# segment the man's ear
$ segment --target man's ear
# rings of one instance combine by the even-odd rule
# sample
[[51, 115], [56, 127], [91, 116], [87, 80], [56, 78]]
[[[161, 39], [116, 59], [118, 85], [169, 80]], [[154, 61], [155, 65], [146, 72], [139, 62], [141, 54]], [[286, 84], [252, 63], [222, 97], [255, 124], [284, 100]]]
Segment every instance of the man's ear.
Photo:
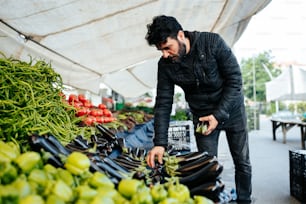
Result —
[[184, 41], [185, 37], [184, 33], [181, 29], [178, 33], [177, 37], [180, 41]]

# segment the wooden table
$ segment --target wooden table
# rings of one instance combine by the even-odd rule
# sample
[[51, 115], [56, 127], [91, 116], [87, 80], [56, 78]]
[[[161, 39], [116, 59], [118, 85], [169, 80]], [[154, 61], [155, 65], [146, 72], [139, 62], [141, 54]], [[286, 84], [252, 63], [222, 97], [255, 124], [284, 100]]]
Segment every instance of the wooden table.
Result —
[[301, 143], [302, 149], [305, 149], [306, 131], [306, 122], [302, 122], [301, 120], [294, 119], [288, 120], [290, 119], [278, 119], [272, 118], [274, 119], [271, 119], [272, 124], [273, 140], [276, 140], [276, 129], [280, 127], [281, 127], [283, 135], [283, 143], [286, 143], [286, 135], [289, 130], [293, 127], [295, 126], [300, 127], [301, 137]]

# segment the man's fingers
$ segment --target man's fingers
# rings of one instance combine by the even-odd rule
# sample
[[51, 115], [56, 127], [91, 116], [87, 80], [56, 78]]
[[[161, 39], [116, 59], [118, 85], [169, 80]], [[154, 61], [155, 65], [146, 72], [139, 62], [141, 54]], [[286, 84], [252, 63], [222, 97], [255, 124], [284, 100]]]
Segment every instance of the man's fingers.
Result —
[[155, 156], [156, 155], [152, 154], [152, 152], [150, 152], [147, 157], [147, 164], [152, 168], [154, 168], [155, 164], [154, 160]]

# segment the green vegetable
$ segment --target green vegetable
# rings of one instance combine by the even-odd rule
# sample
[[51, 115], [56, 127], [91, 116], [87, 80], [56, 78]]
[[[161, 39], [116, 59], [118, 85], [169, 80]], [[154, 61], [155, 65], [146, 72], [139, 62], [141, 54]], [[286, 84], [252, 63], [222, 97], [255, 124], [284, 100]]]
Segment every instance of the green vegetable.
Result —
[[16, 158], [20, 153], [19, 149], [18, 148], [15, 144], [11, 142], [9, 143], [5, 143], [5, 142], [0, 140], [0, 161], [6, 162], [10, 162]]
[[169, 183], [168, 190], [168, 197], [177, 199], [181, 203], [182, 203], [186, 201], [190, 198], [190, 192], [187, 186], [180, 184], [178, 179], [176, 179], [175, 182], [171, 183]]
[[81, 130], [76, 124], [81, 120], [75, 116], [75, 108], [65, 102], [61, 93], [63, 89], [62, 77], [52, 69], [51, 64], [39, 60], [27, 62], [20, 61], [13, 58], [7, 58], [0, 52], [0, 82], [1, 86], [0, 93], [0, 140], [9, 141], [16, 139], [23, 149], [29, 149], [28, 136], [35, 133], [42, 135], [49, 133], [56, 136], [61, 142], [66, 143], [70, 142], [75, 136], [79, 134]]
[[74, 151], [69, 155], [68, 156], [66, 161], [64, 165], [66, 169], [75, 175], [79, 175], [84, 174], [84, 173], [89, 171], [90, 163], [90, 161], [88, 157], [84, 154], [83, 153]]
[[94, 172], [92, 176], [89, 179], [89, 185], [91, 185], [91, 186], [96, 188], [103, 187], [107, 187], [111, 189], [112, 189], [116, 186], [114, 184], [106, 174], [105, 174], [97, 171], [95, 172]]
[[47, 176], [44, 170], [38, 169], [33, 169], [30, 173], [28, 177], [28, 180], [36, 183], [42, 186], [45, 186], [47, 182]]
[[79, 186], [75, 189], [79, 198], [83, 200], [90, 200], [94, 198], [98, 193], [95, 189], [91, 188], [87, 185], [82, 185], [80, 186]]
[[33, 203], [38, 204], [44, 204], [44, 201], [42, 197], [38, 195], [29, 195], [25, 197], [21, 199], [20, 198], [19, 204], [35, 204]]
[[196, 132], [201, 134], [205, 134], [205, 133], [207, 130], [207, 123], [205, 122], [202, 122], [198, 123], [196, 128]]
[[11, 163], [7, 162], [0, 162], [0, 183], [3, 184], [9, 184], [14, 181], [17, 177], [18, 176], [17, 169]]
[[119, 182], [118, 186], [118, 190], [120, 194], [121, 194], [125, 197], [129, 199], [131, 199], [134, 194], [135, 194], [143, 187], [144, 183], [142, 181], [135, 179], [123, 179]]
[[27, 182], [25, 178], [20, 177], [16, 180], [12, 183], [12, 184], [18, 193], [19, 197], [21, 198], [31, 194], [32, 190], [31, 192], [31, 187], [29, 183]]
[[41, 165], [42, 165], [42, 162], [40, 154], [37, 152], [32, 151], [28, 151], [18, 156], [14, 161], [21, 169], [24, 173], [29, 173], [32, 169]]
[[164, 185], [158, 184], [157, 184], [155, 185], [151, 188], [151, 194], [154, 202], [157, 203], [165, 199], [166, 197], [167, 199], [168, 193]]
[[63, 181], [61, 180], [57, 180], [52, 191], [54, 195], [58, 196], [61, 199], [66, 202], [71, 201], [73, 197], [73, 192], [71, 188]]
[[194, 198], [194, 203], [197, 204], [213, 204], [215, 203], [211, 200], [203, 196], [197, 195], [195, 195]]
[[58, 178], [64, 181], [67, 185], [71, 187], [74, 186], [75, 182], [73, 176], [70, 171], [60, 168], [57, 169], [57, 175], [56, 173], [57, 178]]

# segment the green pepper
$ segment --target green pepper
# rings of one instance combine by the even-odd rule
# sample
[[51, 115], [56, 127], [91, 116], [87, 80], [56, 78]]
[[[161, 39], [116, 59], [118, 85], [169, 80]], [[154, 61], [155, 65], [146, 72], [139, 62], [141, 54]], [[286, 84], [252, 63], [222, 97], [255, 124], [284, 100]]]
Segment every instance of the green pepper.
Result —
[[8, 184], [12, 182], [17, 178], [18, 174], [17, 169], [11, 163], [7, 162], [0, 162], [0, 183], [3, 184]]
[[132, 196], [131, 200], [131, 204], [153, 204], [153, 199], [151, 193], [150, 195], [150, 191], [148, 187], [143, 187], [145, 188], [141, 188], [143, 189], [137, 192], [137, 193]]
[[68, 155], [67, 159], [64, 165], [67, 170], [71, 172], [71, 173], [75, 175], [79, 175], [84, 174], [84, 173], [89, 171], [90, 163], [90, 161], [88, 157], [84, 154], [80, 152], [73, 152], [69, 155]]
[[176, 204], [181, 203], [178, 199], [169, 197], [170, 198], [167, 198], [158, 203], [159, 204]]
[[87, 185], [82, 185], [78, 186], [75, 190], [77, 192], [78, 198], [82, 199], [83, 200], [90, 200], [94, 198], [98, 193], [97, 190], [91, 188]]
[[95, 172], [94, 172], [92, 176], [89, 179], [89, 185], [96, 188], [103, 187], [114, 188], [115, 186], [114, 184], [107, 175], [101, 172], [97, 171]]
[[68, 186], [73, 187], [75, 184], [74, 178], [70, 171], [60, 168], [58, 168], [57, 171], [56, 177], [64, 181]]
[[71, 201], [73, 198], [73, 192], [71, 188], [63, 181], [61, 180], [57, 180], [54, 185], [54, 187], [52, 191], [54, 195], [58, 196], [60, 198], [66, 202]]
[[125, 197], [129, 199], [141, 189], [144, 185], [145, 184], [141, 181], [136, 179], [123, 179], [119, 182], [118, 186], [118, 190], [120, 194], [121, 194]]
[[47, 196], [51, 194], [52, 194], [54, 186], [56, 182], [56, 180], [47, 180], [47, 181], [44, 187], [43, 195]]
[[48, 179], [54, 179], [56, 174], [57, 174], [57, 168], [50, 164], [45, 164], [43, 168], [46, 174]]
[[14, 186], [18, 193], [20, 198], [24, 197], [31, 194], [32, 190], [31, 192], [31, 187], [29, 183], [25, 178], [19, 177], [19, 178], [15, 180], [12, 184]]
[[99, 196], [99, 195], [95, 197], [94, 198], [90, 203], [91, 204], [105, 204], [103, 203], [108, 204], [115, 204], [115, 203], [111, 197]]
[[57, 196], [52, 194], [48, 196], [46, 200], [45, 204], [65, 204], [65, 201]]
[[115, 203], [116, 204], [125, 204], [125, 203], [129, 204], [129, 201], [114, 188], [110, 188], [106, 186], [102, 186], [104, 187], [100, 187], [96, 190], [98, 191], [98, 195], [96, 196], [108, 197], [112, 198]]
[[167, 199], [168, 194], [167, 190], [166, 190], [164, 185], [160, 184], [158, 184], [154, 185], [151, 189], [151, 194], [155, 203], [157, 203], [165, 199], [166, 197]]
[[14, 143], [10, 142], [11, 143], [5, 143], [5, 142], [0, 140], [0, 161], [9, 162], [13, 161], [20, 153], [20, 151], [16, 148], [18, 147], [14, 147]]
[[196, 195], [192, 198], [194, 199], [194, 203], [197, 204], [213, 204], [215, 203], [211, 200], [203, 196], [197, 195]]
[[36, 167], [40, 167], [42, 164], [42, 162], [40, 154], [37, 152], [32, 151], [28, 151], [20, 155], [14, 160], [15, 162], [20, 168], [24, 173], [29, 173], [32, 169]]
[[40, 169], [33, 169], [30, 173], [28, 177], [28, 180], [36, 183], [42, 186], [45, 186], [47, 182], [47, 176], [44, 170]]
[[186, 201], [186, 200], [190, 198], [190, 192], [187, 186], [184, 185], [177, 182], [173, 184], [171, 184], [169, 185], [168, 190], [168, 196], [172, 198], [174, 198], [178, 200], [182, 203]]
[[18, 204], [35, 204], [33, 203], [38, 204], [44, 204], [44, 201], [42, 197], [38, 195], [34, 194], [30, 194], [32, 195], [29, 195], [21, 199], [20, 199]]
[[10, 184], [8, 185], [0, 185], [0, 201], [3, 203], [18, 203], [18, 201], [19, 197], [18, 192], [14, 186]]

